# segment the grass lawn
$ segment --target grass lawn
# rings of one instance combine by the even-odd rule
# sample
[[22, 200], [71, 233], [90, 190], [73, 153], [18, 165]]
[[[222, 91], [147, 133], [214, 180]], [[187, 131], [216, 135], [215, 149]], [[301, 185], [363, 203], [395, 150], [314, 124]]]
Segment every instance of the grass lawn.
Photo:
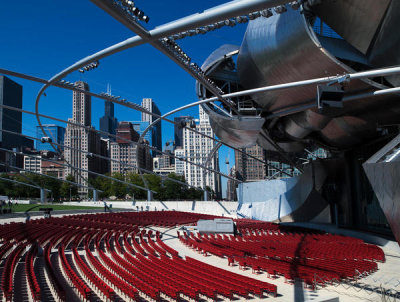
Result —
[[98, 209], [104, 209], [104, 207], [100, 207], [80, 206], [74, 206], [58, 204], [20, 204], [16, 205], [12, 205], [12, 212], [16, 212], [35, 211], [39, 211], [40, 208], [53, 208], [53, 210], [73, 210]]

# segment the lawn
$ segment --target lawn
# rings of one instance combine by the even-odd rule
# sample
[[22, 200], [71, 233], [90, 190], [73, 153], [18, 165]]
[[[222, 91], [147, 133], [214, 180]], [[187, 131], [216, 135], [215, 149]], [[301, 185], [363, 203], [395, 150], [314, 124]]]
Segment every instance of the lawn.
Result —
[[[100, 207], [80, 206], [74, 206], [58, 204], [20, 204], [16, 205], [12, 205], [12, 212], [18, 212], [35, 211], [39, 211], [40, 208], [53, 208], [53, 210], [76, 210], [97, 209], [104, 209], [104, 207]], [[5, 207], [8, 208], [8, 206]]]

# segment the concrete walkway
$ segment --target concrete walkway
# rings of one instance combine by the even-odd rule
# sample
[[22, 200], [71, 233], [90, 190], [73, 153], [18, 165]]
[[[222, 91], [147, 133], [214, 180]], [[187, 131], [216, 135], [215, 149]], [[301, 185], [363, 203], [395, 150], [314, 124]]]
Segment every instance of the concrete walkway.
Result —
[[[400, 280], [400, 257], [394, 256], [386, 255], [387, 261], [384, 263], [378, 263], [378, 271], [375, 273], [352, 284], [346, 284], [333, 286], [329, 286], [312, 291], [311, 289], [304, 289], [302, 283], [298, 282], [294, 284], [285, 283], [283, 277], [272, 279], [268, 278], [266, 273], [253, 274], [251, 269], [240, 270], [238, 266], [233, 267], [229, 267], [227, 259], [218, 257], [213, 255], [205, 257], [181, 243], [177, 237], [177, 232], [178, 228], [166, 230], [162, 237], [163, 241], [171, 247], [178, 251], [182, 257], [188, 256], [223, 269], [227, 270], [253, 278], [274, 284], [278, 286], [278, 297], [274, 298], [270, 297], [262, 300], [271, 299], [278, 301], [311, 301], [315, 302], [324, 301], [348, 301], [352, 302], [369, 301], [382, 301], [382, 295], [379, 287], [381, 286], [387, 290], [392, 289], [400, 294], [400, 284], [396, 285], [396, 280]], [[260, 301], [259, 297], [246, 301]]]

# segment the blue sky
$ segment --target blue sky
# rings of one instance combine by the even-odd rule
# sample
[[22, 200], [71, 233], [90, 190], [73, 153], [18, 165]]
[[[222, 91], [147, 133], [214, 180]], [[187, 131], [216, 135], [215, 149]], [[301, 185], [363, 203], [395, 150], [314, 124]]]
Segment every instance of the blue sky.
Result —
[[[73, 63], [93, 53], [135, 35], [88, 0], [72, 0], [68, 1], [48, 0], [38, 1], [1, 1], [0, 8], [0, 68], [8, 69], [48, 79]], [[105, 92], [108, 82], [111, 86], [113, 94], [139, 104], [144, 97], [152, 97], [163, 113], [196, 100], [194, 79], [164, 56], [149, 45], [143, 45], [103, 59], [97, 69], [82, 75], [76, 71], [65, 79], [69, 81], [83, 80], [89, 83], [91, 91]], [[226, 2], [221, 0], [215, 1], [149, 1], [139, 0], [134, 3], [150, 17], [150, 23], [143, 25], [149, 30], [157, 26], [191, 14], [199, 12]], [[192, 61], [201, 65], [210, 53], [220, 46], [227, 43], [240, 45], [247, 25], [239, 25], [233, 28], [224, 28], [204, 35], [189, 37], [179, 41], [182, 48], [192, 57]], [[51, 87], [42, 99], [39, 107], [40, 113], [51, 115], [65, 120], [72, 116], [72, 92]], [[23, 86], [23, 109], [34, 111], [34, 100], [41, 85], [17, 78], [12, 78]], [[99, 119], [104, 113], [104, 101], [92, 98], [92, 124], [99, 129]], [[115, 105], [115, 114], [119, 121], [140, 119], [140, 113]], [[34, 136], [37, 123], [33, 116], [23, 115], [23, 133]], [[173, 139], [173, 125], [163, 121], [163, 142]], [[222, 148], [220, 154], [221, 171], [226, 172], [225, 159], [228, 153], [228, 148]], [[198, 109], [194, 108], [176, 115], [198, 115]], [[230, 151], [230, 162], [234, 163], [234, 152]], [[48, 123], [55, 123], [50, 120], [43, 120]]]

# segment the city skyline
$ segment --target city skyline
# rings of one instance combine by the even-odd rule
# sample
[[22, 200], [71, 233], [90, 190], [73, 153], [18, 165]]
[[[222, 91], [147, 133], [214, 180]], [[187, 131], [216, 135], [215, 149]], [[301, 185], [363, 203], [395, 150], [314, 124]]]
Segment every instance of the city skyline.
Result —
[[[21, 8], [17, 3], [4, 3], [0, 12], [2, 20], [12, 31], [0, 28], [3, 39], [8, 42], [0, 57], [0, 67], [47, 79], [74, 62], [94, 52], [135, 35], [89, 1], [79, 2], [80, 9], [76, 9], [78, 1], [64, 2], [62, 11], [53, 1], [45, 0], [32, 5], [27, 5]], [[155, 100], [161, 112], [165, 113], [175, 108], [197, 100], [195, 92], [195, 80], [168, 58], [149, 45], [143, 45], [101, 60], [99, 67], [89, 72], [82, 73], [76, 72], [68, 76], [66, 80], [73, 82], [80, 80], [88, 82], [93, 92], [107, 92], [107, 84], [112, 85], [112, 93], [139, 105], [144, 97]], [[221, 28], [218, 32], [210, 33], [205, 37], [201, 35], [182, 40], [182, 48], [191, 55], [193, 61], [201, 65], [210, 53], [223, 44], [230, 43], [240, 45], [246, 25], [239, 25], [233, 28]], [[197, 2], [185, 8], [180, 1], [176, 0], [167, 3], [142, 2], [141, 6], [144, 11], [152, 12], [150, 20], [146, 27], [150, 29], [178, 18], [187, 16], [224, 3], [222, 0]], [[71, 91], [50, 87], [42, 97], [38, 112], [66, 120], [71, 116]], [[24, 87], [23, 102], [25, 110], [35, 111], [34, 102], [41, 85], [37, 83], [12, 77], [12, 79]], [[141, 113], [116, 104], [115, 117], [120, 121], [141, 121]], [[99, 130], [99, 120], [104, 114], [104, 100], [92, 98], [92, 125]], [[34, 136], [37, 124], [36, 117], [24, 114], [22, 132], [27, 135]], [[166, 141], [174, 140], [174, 125], [163, 121], [162, 130], [162, 146]], [[24, 37], [26, 43], [35, 45], [35, 49], [28, 57], [14, 36]], [[178, 113], [174, 116], [195, 116], [198, 110], [196, 107]], [[58, 34], [61, 27], [71, 38], [66, 40], [63, 35]], [[66, 128], [65, 124], [43, 119], [43, 124], [55, 123]], [[42, 34], [44, 28], [51, 38], [43, 39]], [[220, 151], [224, 159], [228, 148], [222, 147]], [[221, 162], [222, 172], [226, 172]], [[28, 28], [31, 34], [25, 35]], [[170, 13], [164, 14], [167, 9]]]

